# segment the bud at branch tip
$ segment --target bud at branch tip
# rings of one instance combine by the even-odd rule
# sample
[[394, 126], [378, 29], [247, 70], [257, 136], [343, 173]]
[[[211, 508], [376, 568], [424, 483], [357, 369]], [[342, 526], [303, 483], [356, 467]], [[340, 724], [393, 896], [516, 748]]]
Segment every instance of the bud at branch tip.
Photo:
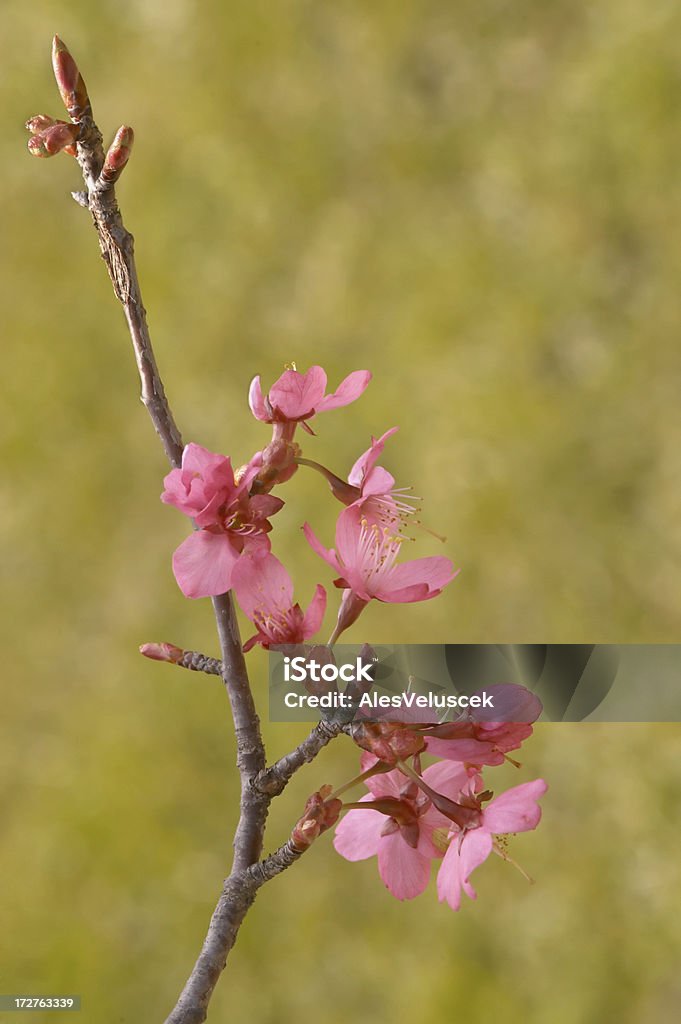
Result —
[[70, 117], [76, 122], [80, 121], [84, 116], [91, 113], [90, 101], [85, 84], [75, 61], [68, 49], [60, 38], [55, 34], [52, 49], [52, 64], [55, 77], [62, 100]]

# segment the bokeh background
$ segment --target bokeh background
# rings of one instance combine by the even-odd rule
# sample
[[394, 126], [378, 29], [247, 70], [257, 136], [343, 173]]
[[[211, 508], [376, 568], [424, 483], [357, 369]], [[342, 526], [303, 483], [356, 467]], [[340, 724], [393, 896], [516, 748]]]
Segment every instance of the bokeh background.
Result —
[[[151, 0], [5, 0], [0, 11], [2, 407], [1, 413], [2, 655], [0, 991], [81, 992], [87, 1022], [163, 1021], [194, 959], [228, 864], [237, 800], [227, 703], [219, 682], [141, 660], [137, 645], [158, 638], [216, 653], [210, 606], [184, 601], [171, 578], [170, 553], [186, 534], [186, 520], [158, 502], [165, 460], [140, 404], [133, 357], [87, 215], [68, 198], [79, 179], [72, 159], [30, 160], [21, 124], [33, 112], [61, 113], [49, 63], [51, 34], [58, 30], [79, 59], [105, 134], [126, 121], [136, 129], [136, 149], [118, 191], [137, 249], [143, 292], [167, 389], [185, 437], [244, 459], [267, 439], [245, 405], [248, 382], [258, 371], [270, 383], [288, 361], [324, 364], [333, 384], [355, 367], [374, 370], [372, 387], [354, 407], [321, 417], [305, 452], [344, 474], [373, 434], [399, 423], [384, 463], [424, 499], [423, 517], [463, 571], [442, 598], [419, 607], [371, 607], [348, 638], [392, 642], [672, 642], [681, 640], [680, 331], [681, 10], [672, 0], [422, 2]], [[678, 846], [681, 728], [673, 725], [542, 725], [525, 749], [523, 771], [497, 769], [494, 786], [544, 775], [550, 783], [541, 829], [514, 841], [513, 854], [538, 881], [534, 888], [498, 859], [478, 872], [479, 899], [454, 915], [428, 895], [400, 905], [381, 886], [374, 861], [350, 866], [322, 839], [302, 863], [262, 891], [215, 996], [210, 1020], [265, 1024], [296, 1019], [488, 1023], [676, 1022], [681, 1004]], [[297, 529], [305, 517], [329, 543], [336, 510], [318, 477], [298, 472], [273, 538], [305, 602], [327, 574]], [[344, 738], [295, 781], [271, 814], [270, 848], [282, 841], [311, 789], [350, 777], [357, 757]], [[272, 756], [294, 745], [306, 727], [264, 724]], [[251, 654], [257, 699], [266, 706], [266, 661]], [[441, 550], [424, 534], [413, 554]]]

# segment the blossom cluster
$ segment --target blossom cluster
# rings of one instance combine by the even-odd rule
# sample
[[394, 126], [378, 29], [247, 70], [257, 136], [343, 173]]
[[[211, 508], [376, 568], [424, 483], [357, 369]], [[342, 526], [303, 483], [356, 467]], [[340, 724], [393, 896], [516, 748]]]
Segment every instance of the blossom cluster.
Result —
[[377, 463], [396, 426], [386, 431], [358, 458], [345, 481], [317, 462], [304, 458], [295, 434], [298, 427], [313, 435], [310, 422], [319, 413], [346, 406], [361, 396], [372, 377], [368, 370], [350, 373], [333, 392], [327, 394], [327, 375], [319, 365], [303, 373], [288, 367], [265, 395], [259, 376], [251, 382], [249, 406], [256, 419], [272, 426], [271, 442], [236, 470], [229, 458], [192, 443], [185, 447], [181, 466], [167, 474], [162, 499], [191, 518], [195, 528], [173, 555], [173, 572], [183, 593], [190, 598], [214, 596], [233, 589], [240, 606], [257, 630], [244, 647], [298, 644], [310, 639], [320, 628], [326, 607], [326, 591], [318, 584], [306, 613], [294, 601], [293, 584], [287, 570], [271, 551], [271, 519], [285, 503], [271, 491], [290, 480], [301, 465], [312, 467], [324, 476], [343, 507], [337, 519], [334, 548], [325, 548], [307, 522], [302, 527], [310, 546], [338, 574], [333, 584], [343, 591], [332, 641], [353, 624], [371, 599], [389, 603], [423, 601], [437, 596], [456, 573], [449, 558], [434, 556], [399, 562], [405, 524], [414, 509], [405, 489], [396, 488], [393, 476]]
[[[307, 521], [301, 527], [310, 546], [335, 573], [334, 586], [343, 591], [326, 654], [333, 659], [333, 644], [372, 600], [389, 603], [419, 602], [436, 597], [457, 573], [449, 559], [440, 555], [400, 561], [406, 526], [414, 521], [415, 501], [378, 462], [397, 426], [374, 438], [344, 479], [318, 462], [303, 456], [297, 428], [313, 436], [311, 422], [319, 413], [346, 406], [360, 397], [372, 377], [368, 371], [354, 371], [328, 394], [326, 373], [318, 365], [301, 374], [293, 365], [264, 393], [259, 376], [250, 384], [249, 405], [256, 419], [273, 427], [269, 443], [236, 469], [229, 458], [192, 443], [185, 447], [181, 465], [166, 476], [162, 500], [189, 516], [195, 528], [173, 554], [173, 571], [183, 594], [192, 599], [232, 592], [256, 631], [243, 648], [299, 646], [315, 636], [322, 624], [328, 602], [325, 588], [319, 583], [305, 612], [294, 599], [293, 583], [287, 570], [271, 551], [272, 519], [285, 503], [273, 491], [290, 481], [302, 465], [320, 473], [341, 505], [335, 528], [335, 547], [326, 548]], [[440, 862], [437, 879], [438, 898], [458, 910], [462, 893], [476, 897], [469, 876], [493, 851], [509, 861], [505, 834], [535, 829], [541, 817], [538, 800], [547, 788], [542, 778], [524, 783], [494, 797], [483, 781], [482, 768], [500, 765], [527, 739], [542, 708], [536, 698], [521, 687], [508, 685], [497, 688], [494, 722], [479, 711], [448, 722], [355, 721], [351, 727], [354, 740], [363, 750], [360, 776], [333, 793], [327, 785], [311, 796], [290, 840], [299, 851], [338, 821], [334, 838], [335, 849], [351, 862], [377, 856], [380, 876], [391, 893], [401, 900], [415, 897], [427, 887], [433, 861]], [[366, 782], [368, 793], [355, 803], [342, 803], [339, 795], [357, 782]], [[424, 755], [439, 759], [423, 769]]]
[[[466, 715], [455, 722], [442, 724], [356, 723], [354, 740], [365, 749], [361, 759], [362, 774], [355, 781], [363, 781], [369, 791], [357, 803], [343, 805], [349, 809], [335, 831], [335, 850], [351, 862], [377, 856], [380, 877], [392, 895], [401, 900], [415, 898], [427, 888], [434, 860], [440, 862], [437, 878], [437, 896], [454, 910], [459, 910], [462, 891], [474, 900], [477, 895], [470, 881], [471, 874], [493, 852], [514, 864], [508, 852], [508, 835], [537, 828], [542, 813], [538, 801], [548, 788], [543, 778], [523, 783], [495, 796], [483, 783], [482, 767], [502, 764], [532, 733], [532, 722], [541, 712], [540, 702], [523, 688], [512, 684], [497, 686], [498, 706], [518, 721], [485, 721], [483, 716]], [[439, 760], [422, 770], [420, 761], [425, 754], [436, 754]]]

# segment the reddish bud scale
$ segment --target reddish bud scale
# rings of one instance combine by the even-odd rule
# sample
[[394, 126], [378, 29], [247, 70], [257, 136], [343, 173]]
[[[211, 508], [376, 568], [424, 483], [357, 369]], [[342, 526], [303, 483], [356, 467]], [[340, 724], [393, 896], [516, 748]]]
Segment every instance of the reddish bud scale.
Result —
[[99, 180], [101, 184], [107, 187], [115, 183], [128, 161], [130, 156], [134, 139], [134, 133], [131, 127], [123, 126], [117, 131], [112, 143], [107, 152]]
[[[57, 121], [39, 131], [28, 140], [28, 148], [32, 155], [43, 158], [53, 156], [62, 151], [74, 152], [74, 145], [80, 130], [78, 126], [61, 121]], [[38, 116], [26, 124], [33, 124], [39, 121], [52, 120], [43, 115]]]
[[74, 59], [65, 45], [56, 35], [53, 40], [52, 57], [53, 70], [62, 100], [70, 117], [75, 121], [79, 121], [84, 116], [90, 112], [90, 101], [85, 84]]

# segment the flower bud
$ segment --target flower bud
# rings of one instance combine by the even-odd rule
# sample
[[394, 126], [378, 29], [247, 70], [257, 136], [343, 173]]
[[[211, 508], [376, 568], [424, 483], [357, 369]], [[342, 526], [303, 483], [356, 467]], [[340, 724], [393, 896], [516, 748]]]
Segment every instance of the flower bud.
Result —
[[150, 659], [174, 664], [178, 664], [184, 655], [184, 650], [172, 644], [163, 642], [161, 643], [146, 643], [140, 646], [139, 650], [142, 655]]
[[332, 787], [327, 784], [308, 798], [303, 815], [294, 828], [291, 834], [291, 841], [296, 850], [302, 852], [307, 849], [317, 837], [336, 823], [341, 812], [343, 804], [339, 798], [328, 799], [332, 791]]
[[52, 50], [52, 63], [56, 81], [64, 104], [69, 115], [74, 121], [78, 121], [91, 112], [90, 101], [85, 84], [74, 59], [63, 42], [55, 34]]
[[119, 178], [130, 157], [134, 138], [133, 129], [127, 126], [123, 126], [117, 131], [112, 143], [107, 152], [100, 176], [98, 184], [105, 188], [111, 187]]
[[[50, 157], [62, 151], [69, 152], [72, 156], [75, 152], [75, 143], [79, 135], [79, 126], [60, 121], [57, 121], [32, 136], [28, 141], [28, 148], [32, 155], [43, 158]], [[32, 118], [30, 124], [38, 119]], [[38, 115], [40, 119], [46, 115]]]
[[409, 757], [426, 749], [423, 734], [414, 731], [409, 726], [402, 723], [388, 722], [371, 722], [355, 721], [352, 727], [352, 737], [357, 745], [373, 754], [387, 764], [395, 765], [399, 761], [403, 761]]
[[39, 114], [28, 119], [25, 124], [25, 128], [32, 134], [37, 134], [54, 125], [55, 121], [52, 117], [43, 114]]

